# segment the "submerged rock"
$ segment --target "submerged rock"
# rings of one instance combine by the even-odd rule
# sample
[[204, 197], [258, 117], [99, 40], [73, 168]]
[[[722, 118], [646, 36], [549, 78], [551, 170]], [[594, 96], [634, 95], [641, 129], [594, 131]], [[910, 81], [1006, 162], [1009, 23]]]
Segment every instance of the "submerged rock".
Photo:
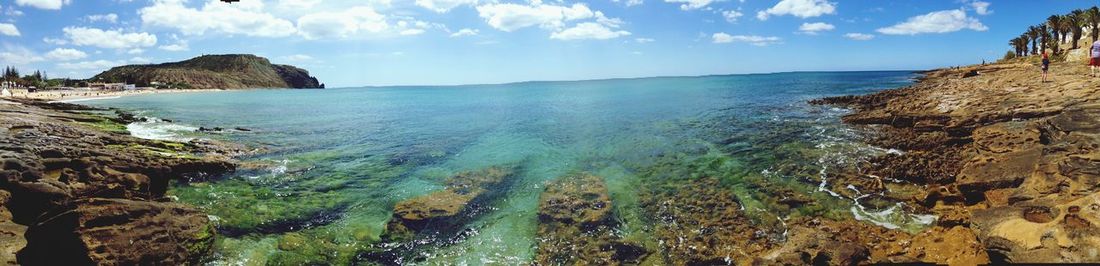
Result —
[[19, 263], [31, 265], [83, 265], [92, 263], [114, 265], [157, 264], [195, 264], [211, 251], [214, 240], [215, 232], [206, 215], [182, 204], [118, 199], [88, 198], [75, 201], [72, 209], [49, 214], [40, 222], [30, 227], [27, 232], [27, 247], [19, 252]]
[[674, 265], [716, 265], [752, 261], [760, 253], [770, 248], [773, 243], [779, 240], [774, 236], [781, 235], [782, 229], [755, 223], [746, 216], [739, 201], [730, 190], [719, 184], [717, 180], [710, 178], [702, 178], [690, 181], [677, 187], [659, 190], [647, 190], [642, 199], [642, 205], [654, 221], [653, 233], [660, 243], [666, 263]]
[[538, 213], [539, 217], [538, 246], [534, 264], [539, 265], [576, 265], [580, 264], [605, 265], [639, 264], [647, 254], [646, 249], [636, 244], [623, 241], [615, 232], [617, 223], [612, 214], [612, 208], [606, 185], [600, 177], [584, 173], [564, 177], [558, 180], [548, 183], [540, 198]]
[[469, 218], [465, 216], [476, 211], [479, 206], [475, 206], [500, 194], [500, 191], [495, 188], [505, 182], [512, 173], [510, 169], [498, 167], [492, 167], [479, 171], [463, 172], [449, 178], [445, 189], [397, 203], [394, 208], [393, 216], [387, 226], [386, 238], [393, 239], [408, 238], [422, 231], [445, 231], [454, 230]]

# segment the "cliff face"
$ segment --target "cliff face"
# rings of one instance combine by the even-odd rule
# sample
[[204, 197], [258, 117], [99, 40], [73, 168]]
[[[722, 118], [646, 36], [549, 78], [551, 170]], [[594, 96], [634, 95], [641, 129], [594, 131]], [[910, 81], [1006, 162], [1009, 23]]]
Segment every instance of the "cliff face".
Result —
[[316, 78], [309, 75], [309, 71], [289, 65], [272, 65], [268, 59], [253, 55], [205, 55], [184, 61], [150, 65], [130, 65], [116, 67], [92, 77], [89, 81], [100, 82], [123, 82], [135, 84], [142, 86], [150, 86], [155, 82], [176, 88], [193, 89], [232, 89], [255, 88], [323, 88]]

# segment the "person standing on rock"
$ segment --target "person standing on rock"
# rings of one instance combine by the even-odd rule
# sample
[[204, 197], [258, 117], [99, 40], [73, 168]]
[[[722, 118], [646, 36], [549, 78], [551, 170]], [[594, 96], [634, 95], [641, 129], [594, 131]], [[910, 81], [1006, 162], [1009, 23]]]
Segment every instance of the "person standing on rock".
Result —
[[1090, 75], [1095, 77], [1097, 70], [1100, 70], [1100, 40], [1098, 40], [1092, 44], [1090, 51], [1090, 58], [1089, 62], [1090, 70]]

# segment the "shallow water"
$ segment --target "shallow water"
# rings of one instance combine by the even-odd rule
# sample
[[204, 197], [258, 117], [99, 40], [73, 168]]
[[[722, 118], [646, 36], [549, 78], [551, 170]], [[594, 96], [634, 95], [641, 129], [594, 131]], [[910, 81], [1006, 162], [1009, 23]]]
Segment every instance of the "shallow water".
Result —
[[[324, 262], [342, 264], [362, 260], [362, 253], [377, 246], [396, 202], [441, 189], [445, 178], [458, 172], [502, 165], [516, 167], [515, 183], [483, 214], [464, 226], [468, 229], [456, 238], [426, 240], [418, 255], [398, 262], [432, 264], [514, 264], [530, 262], [535, 254], [538, 201], [544, 182], [582, 170], [602, 177], [608, 186], [622, 236], [650, 244], [652, 219], [639, 206], [640, 191], [656, 180], [706, 176], [720, 179], [752, 214], [783, 219], [795, 213], [831, 213], [841, 217], [858, 218], [889, 227], [909, 227], [928, 222], [929, 217], [900, 213], [895, 209], [871, 209], [826, 189], [825, 171], [839, 171], [855, 162], [886, 151], [860, 144], [858, 133], [838, 121], [847, 110], [805, 104], [807, 100], [828, 96], [860, 94], [911, 84], [913, 72], [845, 72], [841, 73], [796, 73], [562, 82], [532, 82], [511, 84], [434, 87], [377, 87], [316, 90], [263, 90], [147, 95], [90, 101], [86, 104], [123, 108], [145, 116], [174, 120], [134, 124], [128, 130], [141, 137], [169, 139], [214, 138], [265, 148], [265, 152], [244, 160], [258, 166], [221, 179], [177, 184], [170, 193], [209, 212], [223, 231], [214, 264], [243, 264]], [[753, 183], [763, 180], [809, 193], [827, 203], [829, 210], [792, 210], [771, 205]], [[194, 133], [196, 127], [223, 127], [221, 133]]]

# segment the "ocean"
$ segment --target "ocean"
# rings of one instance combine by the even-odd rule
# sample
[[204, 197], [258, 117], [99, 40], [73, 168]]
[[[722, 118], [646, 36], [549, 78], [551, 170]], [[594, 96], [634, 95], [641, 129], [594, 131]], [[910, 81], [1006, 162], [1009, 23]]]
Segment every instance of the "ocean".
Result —
[[[540, 240], [538, 211], [540, 196], [547, 182], [576, 173], [587, 173], [603, 178], [614, 209], [615, 235], [638, 242], [653, 254], [659, 254], [670, 245], [659, 238], [662, 220], [654, 215], [651, 197], [701, 179], [715, 180], [714, 190], [731, 192], [749, 218], [781, 228], [791, 216], [820, 216], [841, 219], [858, 219], [885, 227], [915, 230], [931, 222], [933, 217], [903, 212], [901, 206], [884, 203], [864, 204], [863, 197], [839, 192], [829, 179], [831, 172], [856, 171], [855, 166], [873, 156], [895, 151], [864, 145], [859, 131], [839, 121], [850, 110], [806, 104], [808, 100], [830, 96], [862, 94], [913, 84], [916, 73], [905, 71], [883, 72], [818, 72], [519, 83], [495, 85], [372, 87], [313, 90], [257, 90], [143, 95], [82, 102], [90, 105], [119, 108], [151, 119], [127, 126], [133, 135], [145, 138], [183, 141], [202, 138], [233, 142], [257, 148], [257, 154], [242, 158], [242, 169], [225, 177], [177, 182], [169, 192], [171, 197], [207, 211], [221, 233], [212, 264], [262, 264], [347, 263], [504, 265], [531, 264]], [[420, 238], [405, 252], [382, 256], [371, 255], [401, 243], [386, 243], [383, 236], [396, 203], [443, 189], [447, 178], [461, 172], [495, 167], [512, 168], [509, 184], [481, 210], [461, 223], [458, 234]], [[775, 199], [777, 190], [806, 196], [815, 204], [791, 204]], [[197, 132], [199, 127], [223, 129], [215, 132]], [[786, 235], [779, 229], [774, 238]]]

